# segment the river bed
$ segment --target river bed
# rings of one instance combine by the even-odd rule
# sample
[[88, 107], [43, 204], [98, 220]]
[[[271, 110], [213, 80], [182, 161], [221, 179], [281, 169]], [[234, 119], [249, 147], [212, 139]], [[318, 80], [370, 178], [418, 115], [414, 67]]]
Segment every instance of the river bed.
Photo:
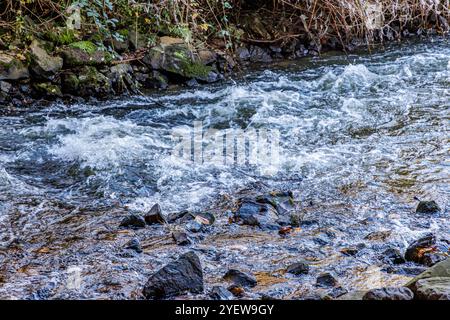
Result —
[[[409, 263], [390, 271], [378, 256], [389, 246], [404, 251], [409, 243], [430, 231], [438, 237], [441, 251], [448, 252], [450, 239], [448, 212], [450, 189], [450, 47], [444, 38], [427, 42], [391, 46], [382, 51], [358, 55], [332, 55], [275, 64], [268, 70], [259, 67], [242, 78], [216, 85], [156, 93], [150, 97], [132, 97], [113, 101], [66, 106], [55, 104], [11, 112], [0, 117], [0, 299], [142, 299], [142, 288], [150, 274], [188, 250], [194, 250], [201, 258], [206, 284], [205, 294], [180, 298], [208, 298], [208, 291], [214, 284], [223, 284], [222, 276], [230, 268], [254, 272], [259, 285], [248, 291], [244, 298], [259, 298], [264, 295], [284, 299], [301, 299], [316, 294], [315, 279], [322, 272], [332, 272], [348, 291], [402, 285], [422, 267]], [[173, 139], [174, 130], [193, 128], [201, 120], [203, 130], [269, 130], [279, 135], [279, 156], [275, 163], [270, 158], [255, 164], [227, 162], [194, 162], [172, 156], [178, 142]], [[244, 194], [265, 194], [275, 190], [292, 191], [303, 223], [288, 235], [230, 222], [236, 201]], [[129, 212], [146, 213], [157, 202], [165, 214], [184, 211], [215, 213], [216, 222], [202, 232], [190, 234], [193, 243], [188, 247], [176, 246], [170, 235], [175, 230], [184, 230], [184, 224], [153, 225], [141, 230], [119, 229], [120, 222]], [[310, 274], [300, 277], [285, 274], [285, 267], [301, 258], [310, 262]], [[443, 210], [433, 215], [416, 214], [417, 199], [435, 200]], [[143, 248], [140, 254], [124, 249], [124, 245], [132, 238], [139, 239]], [[383, 238], [366, 239], [369, 233], [385, 231]], [[345, 255], [341, 251], [347, 248], [358, 248], [356, 255]], [[74, 285], [71, 281], [74, 272], [81, 279]]]

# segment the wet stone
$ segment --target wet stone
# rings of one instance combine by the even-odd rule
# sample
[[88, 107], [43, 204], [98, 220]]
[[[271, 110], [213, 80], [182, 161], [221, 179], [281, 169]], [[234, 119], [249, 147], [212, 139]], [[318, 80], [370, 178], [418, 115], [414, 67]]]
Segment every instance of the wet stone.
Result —
[[142, 253], [142, 251], [143, 251], [139, 241], [137, 238], [133, 238], [135, 239], [131, 239], [125, 246], [126, 249], [130, 249], [136, 251], [138, 253]]
[[338, 281], [337, 280], [332, 274], [327, 272], [328, 273], [323, 273], [318, 276], [316, 280], [316, 285], [319, 287], [334, 287], [338, 285]]
[[416, 213], [426, 214], [430, 214], [437, 213], [441, 212], [441, 209], [438, 204], [434, 201], [420, 201], [416, 209]]
[[430, 277], [432, 278], [421, 279], [416, 282], [412, 287], [412, 291], [413, 290], [417, 299], [424, 300], [450, 300], [450, 277]]
[[236, 297], [241, 297], [245, 294], [245, 290], [241, 286], [234, 284], [232, 285], [231, 285], [226, 289], [229, 291]]
[[162, 224], [166, 223], [165, 217], [163, 216], [161, 208], [159, 204], [155, 204], [150, 210], [144, 217], [145, 221], [148, 225], [157, 224]]
[[409, 245], [406, 251], [405, 255], [405, 259], [408, 261], [412, 261], [421, 264], [423, 264], [423, 257], [424, 253], [428, 252], [433, 250], [433, 248], [436, 243], [436, 239], [434, 235], [430, 234], [427, 235], [415, 241]]
[[232, 300], [234, 299], [234, 295], [227, 289], [221, 286], [215, 286], [211, 289], [210, 293], [210, 297], [215, 300]]
[[255, 277], [253, 276], [235, 269], [230, 269], [223, 277], [226, 281], [231, 281], [236, 285], [247, 287], [254, 287], [257, 285], [257, 281]]
[[201, 294], [204, 290], [203, 277], [203, 273], [199, 257], [193, 252], [188, 252], [180, 257], [178, 260], [168, 264], [149, 277], [148, 281], [145, 286], [143, 292], [144, 296], [148, 299], [156, 299], [176, 296], [187, 292]]
[[395, 264], [402, 264], [406, 262], [406, 261], [399, 250], [395, 248], [388, 248], [382, 253], [380, 257], [381, 259], [382, 260], [388, 263]]
[[184, 232], [178, 231], [174, 231], [172, 234], [172, 238], [173, 238], [177, 245], [183, 246], [185, 245], [189, 245], [191, 242], [188, 237], [188, 235]]
[[309, 270], [310, 270], [309, 265], [305, 262], [299, 262], [292, 264], [287, 267], [287, 272], [291, 274], [298, 275], [304, 274], [308, 274]]
[[398, 287], [400, 288], [392, 287], [387, 287], [385, 288], [373, 289], [365, 293], [362, 300], [412, 300], [414, 296], [413, 292], [409, 289], [405, 287]]
[[144, 218], [139, 215], [135, 214], [131, 214], [123, 219], [120, 224], [120, 227], [126, 228], [135, 229], [145, 228], [146, 224]]
[[341, 286], [334, 288], [323, 297], [322, 296], [322, 300], [330, 300], [338, 298], [348, 293], [348, 290]]
[[421, 259], [422, 263], [422, 264], [427, 266], [430, 267], [442, 261], [446, 260], [447, 257], [445, 255], [437, 253], [424, 253]]
[[192, 232], [195, 233], [201, 232], [203, 228], [203, 225], [197, 221], [192, 221], [186, 224], [186, 228], [187, 230]]

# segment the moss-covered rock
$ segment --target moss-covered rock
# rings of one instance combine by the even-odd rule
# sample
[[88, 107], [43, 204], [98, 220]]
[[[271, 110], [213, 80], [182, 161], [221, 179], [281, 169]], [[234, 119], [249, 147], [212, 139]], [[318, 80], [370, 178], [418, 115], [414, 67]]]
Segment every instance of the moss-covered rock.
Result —
[[0, 52], [0, 80], [16, 80], [25, 79], [29, 77], [29, 73], [27, 65], [23, 62], [10, 53]]
[[111, 54], [105, 51], [100, 50], [95, 44], [89, 41], [79, 41], [66, 46], [62, 49], [62, 53], [64, 61], [64, 65], [68, 67], [85, 66], [95, 66], [107, 64], [111, 62], [112, 58]]
[[57, 72], [62, 69], [63, 63], [63, 59], [58, 56], [53, 56], [49, 54], [45, 48], [46, 48], [47, 43], [41, 40], [34, 39], [30, 46], [31, 57], [31, 61], [30, 68], [33, 74], [39, 78], [52, 79]]
[[75, 30], [66, 27], [60, 28], [62, 27], [58, 27], [50, 30], [44, 33], [44, 39], [52, 42], [58, 45], [67, 45], [73, 43], [77, 41], [77, 35]]
[[160, 45], [151, 49], [143, 59], [144, 63], [156, 70], [160, 70], [189, 79], [197, 79], [208, 82], [209, 76], [214, 69], [210, 66], [204, 65], [200, 59], [193, 54], [186, 44], [174, 43], [172, 44]]
[[89, 66], [85, 66], [78, 69], [73, 70], [69, 71], [62, 75], [62, 84], [64, 92], [65, 92], [84, 97], [103, 97], [108, 95], [112, 93], [112, 88], [110, 79], [100, 72], [94, 67]]
[[56, 85], [49, 82], [44, 82], [46, 83], [37, 83], [33, 85], [36, 91], [46, 97], [61, 97], [62, 93], [60, 87]]

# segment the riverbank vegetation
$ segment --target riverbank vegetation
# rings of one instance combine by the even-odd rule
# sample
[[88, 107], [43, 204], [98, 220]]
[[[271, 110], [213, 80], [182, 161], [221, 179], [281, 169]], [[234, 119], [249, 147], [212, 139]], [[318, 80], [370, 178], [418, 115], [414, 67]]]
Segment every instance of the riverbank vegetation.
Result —
[[139, 94], [146, 89], [164, 89], [173, 85], [195, 86], [199, 84], [216, 82], [249, 63], [267, 63], [275, 59], [296, 59], [307, 56], [316, 56], [327, 50], [351, 51], [362, 46], [367, 47], [380, 43], [416, 36], [448, 33], [450, 17], [449, 0], [380, 0], [376, 1], [350, 0], [165, 0], [159, 1], [103, 0], [2, 0], [0, 10], [0, 104], [27, 105], [38, 99], [46, 99], [105, 98], [125, 93]]
[[369, 43], [386, 39], [400, 39], [412, 31], [429, 31], [443, 33], [447, 31], [450, 15], [448, 0], [383, 0], [373, 1], [351, 0], [212, 0], [164, 0], [160, 1], [100, 0], [2, 0], [1, 17], [1, 42], [3, 46], [17, 44], [17, 40], [28, 40], [32, 37], [45, 35], [65, 44], [93, 34], [107, 38], [111, 37], [119, 41], [123, 40], [130, 27], [144, 34], [150, 46], [158, 35], [169, 35], [183, 38], [187, 43], [196, 40], [207, 41], [219, 38], [224, 40], [228, 49], [234, 49], [240, 42], [267, 43], [285, 43], [300, 37], [320, 44], [327, 43], [331, 37], [344, 46], [356, 39], [364, 40]]

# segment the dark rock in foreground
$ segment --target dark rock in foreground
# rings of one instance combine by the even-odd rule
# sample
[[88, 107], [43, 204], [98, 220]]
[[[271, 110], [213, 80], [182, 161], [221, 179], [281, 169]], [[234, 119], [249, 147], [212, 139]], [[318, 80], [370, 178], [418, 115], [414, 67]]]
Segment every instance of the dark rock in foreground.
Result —
[[316, 281], [316, 285], [319, 287], [334, 287], [338, 285], [338, 282], [336, 278], [331, 274], [327, 272], [328, 273], [323, 273], [318, 276]]
[[382, 253], [380, 258], [384, 261], [389, 263], [396, 264], [402, 264], [406, 262], [406, 261], [399, 250], [395, 248], [388, 248]]
[[215, 300], [233, 300], [234, 298], [233, 294], [228, 290], [225, 288], [221, 286], [215, 286], [211, 289], [210, 296], [211, 298]]
[[437, 213], [441, 212], [441, 209], [435, 201], [420, 201], [416, 209], [416, 213], [430, 214]]
[[250, 275], [235, 269], [231, 269], [222, 277], [226, 280], [232, 281], [235, 284], [241, 286], [250, 287], [254, 287], [257, 285], [257, 281], [255, 277], [252, 275]]
[[145, 228], [146, 224], [144, 218], [136, 214], [132, 214], [124, 218], [120, 224], [120, 227], [126, 228], [135, 229]]
[[410, 244], [407, 249], [405, 255], [405, 259], [408, 261], [417, 262], [415, 263], [423, 264], [423, 257], [425, 252], [431, 251], [436, 243], [436, 239], [434, 235], [430, 234], [427, 235], [417, 240]]
[[150, 210], [144, 217], [145, 221], [148, 225], [157, 224], [162, 224], [166, 223], [165, 217], [163, 216], [161, 208], [159, 204], [155, 204]]
[[188, 252], [174, 262], [168, 264], [152, 275], [150, 277], [144, 288], [143, 293], [147, 299], [156, 299], [165, 298], [182, 294], [187, 292], [194, 293], [202, 293], [204, 289], [203, 278], [203, 273], [199, 257], [193, 252]]
[[416, 299], [423, 300], [450, 300], [450, 277], [433, 277], [419, 280], [412, 286], [412, 290], [414, 291]]
[[365, 300], [412, 300], [414, 296], [413, 292], [409, 288], [403, 287], [398, 288], [392, 287], [387, 287], [385, 288], [373, 289], [365, 293], [362, 299]]

